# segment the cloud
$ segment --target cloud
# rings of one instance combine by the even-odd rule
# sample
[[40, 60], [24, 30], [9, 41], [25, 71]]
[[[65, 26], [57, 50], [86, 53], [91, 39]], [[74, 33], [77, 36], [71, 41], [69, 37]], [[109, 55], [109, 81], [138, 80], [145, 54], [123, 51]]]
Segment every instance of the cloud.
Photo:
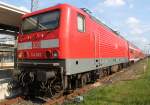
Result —
[[150, 42], [149, 41], [148, 39], [142, 36], [140, 36], [133, 39], [134, 40], [138, 43], [141, 42], [141, 44], [146, 43]]
[[24, 11], [29, 12], [31, 11], [29, 10], [25, 7], [24, 6], [21, 6], [18, 8]]
[[136, 35], [142, 34], [143, 32], [141, 25], [140, 20], [136, 19], [138, 18], [133, 17], [129, 17], [126, 21], [126, 23], [130, 30], [131, 30], [130, 33]]
[[130, 34], [135, 35], [143, 35], [145, 33], [150, 31], [150, 25], [146, 25], [142, 24], [140, 20], [135, 17], [128, 17], [128, 19], [126, 21], [126, 25], [129, 29], [130, 30]]
[[139, 20], [137, 18], [133, 17], [128, 17], [127, 22], [129, 24], [136, 25], [134, 24], [139, 24]]
[[127, 3], [123, 0], [105, 0], [104, 3], [106, 6], [122, 6], [126, 4]]
[[[104, 0], [103, 2], [101, 1], [96, 4], [96, 6], [94, 6], [93, 11], [99, 12], [100, 13], [104, 13], [105, 12], [105, 8], [106, 9], [109, 7], [118, 7], [122, 6], [126, 4], [125, 0]], [[132, 6], [134, 5], [130, 5], [130, 8], [134, 7]]]
[[146, 37], [142, 36], [137, 36], [133, 38], [133, 36], [129, 39], [130, 41], [130, 42], [138, 46], [139, 48], [144, 49], [145, 45], [149, 44], [150, 42]]
[[131, 16], [133, 17], [128, 17], [127, 21], [126, 19], [126, 24], [125, 24], [128, 29], [129, 27], [129, 33], [128, 37], [131, 42], [143, 49], [146, 44], [150, 43], [150, 40], [149, 42], [148, 37], [144, 36], [145, 35], [150, 32], [150, 25], [146, 25], [141, 22], [140, 20], [135, 17]]

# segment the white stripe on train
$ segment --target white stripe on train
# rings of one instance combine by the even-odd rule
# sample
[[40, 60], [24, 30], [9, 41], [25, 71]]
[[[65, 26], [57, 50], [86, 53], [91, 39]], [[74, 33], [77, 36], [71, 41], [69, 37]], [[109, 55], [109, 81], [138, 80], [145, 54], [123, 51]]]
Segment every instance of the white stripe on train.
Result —
[[[59, 39], [51, 39], [47, 40], [43, 40], [39, 41], [40, 45], [40, 48], [54, 48], [59, 47]], [[18, 50], [23, 50], [32, 49], [33, 47], [33, 46], [32, 42], [25, 42], [21, 43], [18, 43]]]

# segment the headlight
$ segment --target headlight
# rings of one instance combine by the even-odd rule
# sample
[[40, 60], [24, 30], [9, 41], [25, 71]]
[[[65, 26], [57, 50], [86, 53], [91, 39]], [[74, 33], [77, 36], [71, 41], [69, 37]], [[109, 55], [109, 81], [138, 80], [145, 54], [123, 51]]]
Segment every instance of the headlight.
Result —
[[58, 51], [54, 50], [53, 52], [53, 56], [54, 58], [58, 58]]
[[18, 58], [22, 58], [23, 57], [23, 53], [21, 52], [18, 53]]

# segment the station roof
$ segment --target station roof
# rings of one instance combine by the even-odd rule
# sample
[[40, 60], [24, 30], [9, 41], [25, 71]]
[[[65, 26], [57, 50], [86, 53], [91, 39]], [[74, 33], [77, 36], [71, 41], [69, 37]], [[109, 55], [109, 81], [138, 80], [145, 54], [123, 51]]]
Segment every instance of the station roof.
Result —
[[26, 11], [19, 8], [5, 3], [0, 1], [0, 33], [10, 30], [12, 33], [12, 31], [17, 32], [18, 30], [18, 26], [20, 25], [21, 21], [21, 16], [24, 14], [28, 13], [30, 11]]

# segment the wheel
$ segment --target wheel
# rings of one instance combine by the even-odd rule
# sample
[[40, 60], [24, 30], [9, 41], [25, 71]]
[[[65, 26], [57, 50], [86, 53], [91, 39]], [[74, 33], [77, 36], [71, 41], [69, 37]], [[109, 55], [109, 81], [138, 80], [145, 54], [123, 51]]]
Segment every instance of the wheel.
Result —
[[104, 73], [103, 70], [98, 71], [100, 72], [99, 75], [99, 79], [103, 78], [104, 77]]
[[83, 74], [81, 77], [81, 87], [85, 86], [87, 82], [87, 78], [86, 74]]
[[63, 86], [61, 81], [56, 79], [56, 80], [51, 81], [49, 89], [50, 89], [50, 94], [52, 98], [56, 98], [61, 96], [61, 94], [62, 96], [64, 91], [63, 90]]

